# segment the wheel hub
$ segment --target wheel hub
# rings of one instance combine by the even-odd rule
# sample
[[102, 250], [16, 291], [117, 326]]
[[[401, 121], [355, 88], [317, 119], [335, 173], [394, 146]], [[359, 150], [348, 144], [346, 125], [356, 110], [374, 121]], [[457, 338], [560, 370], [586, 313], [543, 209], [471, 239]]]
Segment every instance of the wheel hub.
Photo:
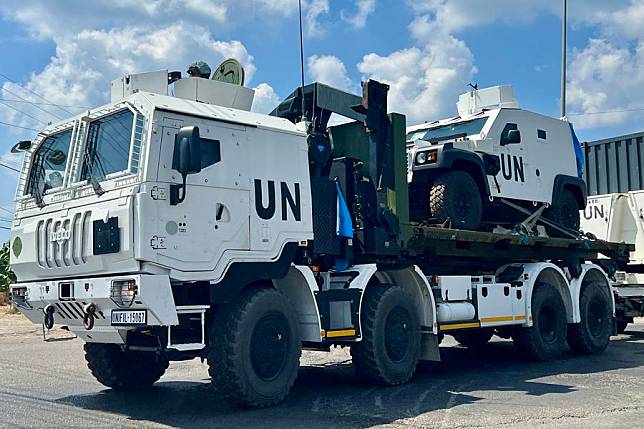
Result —
[[253, 330], [250, 346], [251, 363], [255, 372], [259, 378], [268, 381], [277, 377], [285, 365], [290, 345], [290, 328], [287, 320], [281, 313], [272, 313], [266, 315], [259, 320]]
[[588, 319], [587, 317], [589, 331], [592, 336], [597, 337], [601, 335], [604, 329], [603, 330], [606, 319], [605, 317], [606, 311], [603, 300], [598, 298], [594, 298], [589, 304], [588, 313]]
[[394, 362], [400, 362], [406, 357], [411, 343], [411, 337], [412, 333], [410, 328], [411, 324], [411, 319], [409, 313], [403, 307], [397, 306], [388, 315], [385, 322], [385, 347], [388, 357]]
[[539, 314], [538, 327], [541, 337], [545, 343], [554, 343], [557, 339], [557, 332], [556, 332], [558, 316], [553, 308], [549, 306], [543, 306], [540, 310]]

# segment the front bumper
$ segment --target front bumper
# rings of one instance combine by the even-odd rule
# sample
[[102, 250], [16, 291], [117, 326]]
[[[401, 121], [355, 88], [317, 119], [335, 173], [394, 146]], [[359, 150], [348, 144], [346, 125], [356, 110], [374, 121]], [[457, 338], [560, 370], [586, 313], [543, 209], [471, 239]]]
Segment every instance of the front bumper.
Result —
[[[141, 327], [141, 325], [131, 326], [111, 326], [111, 310], [147, 310], [146, 326], [171, 326], [179, 324], [169, 278], [163, 275], [152, 275], [139, 274], [135, 275], [93, 278], [56, 280], [12, 284], [10, 296], [14, 305], [33, 323], [42, 324], [45, 316], [45, 307], [53, 308], [54, 324], [65, 325], [80, 338], [88, 342], [113, 343], [124, 344], [128, 330]], [[137, 292], [129, 307], [119, 306], [112, 298], [112, 283], [119, 280], [134, 280], [137, 286]], [[96, 306], [93, 328], [87, 330], [83, 324], [84, 310], [89, 303]]]

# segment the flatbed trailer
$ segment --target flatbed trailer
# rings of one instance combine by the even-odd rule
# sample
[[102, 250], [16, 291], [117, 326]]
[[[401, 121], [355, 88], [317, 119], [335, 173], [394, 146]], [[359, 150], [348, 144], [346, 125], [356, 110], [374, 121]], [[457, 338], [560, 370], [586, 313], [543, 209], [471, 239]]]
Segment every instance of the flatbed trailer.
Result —
[[[175, 97], [167, 96], [167, 72], [129, 76], [113, 83], [113, 103], [47, 128], [27, 151], [11, 238], [11, 262], [19, 281], [11, 287], [11, 300], [28, 319], [47, 328], [62, 324], [84, 341], [87, 365], [97, 380], [110, 388], [128, 390], [150, 386], [162, 376], [171, 360], [207, 359], [212, 380], [231, 400], [257, 408], [283, 402], [295, 383], [302, 349], [326, 350], [335, 345], [349, 347], [357, 375], [370, 382], [388, 386], [410, 381], [420, 360], [440, 360], [439, 341], [447, 332], [467, 347], [479, 347], [496, 334], [512, 338], [520, 354], [535, 361], [558, 358], [567, 344], [577, 354], [603, 353], [614, 330], [615, 302], [608, 278], [614, 265], [625, 262], [630, 246], [586, 239], [557, 239], [524, 234], [476, 232], [426, 226], [409, 222], [409, 191], [405, 175], [405, 116], [386, 113], [387, 86], [373, 80], [364, 84], [362, 98], [315, 83], [295, 91], [269, 116], [252, 113], [238, 106], [250, 90], [210, 80], [182, 79], [175, 83]], [[102, 159], [104, 148], [117, 143], [124, 148], [122, 157], [111, 150], [109, 163]], [[354, 120], [346, 125], [328, 126], [332, 112]], [[166, 88], [166, 93], [148, 93], [145, 88]], [[124, 171], [103, 171], [116, 162]], [[60, 141], [68, 141], [67, 155], [61, 150]], [[216, 93], [216, 102], [203, 102]], [[56, 157], [47, 153], [53, 143]]]

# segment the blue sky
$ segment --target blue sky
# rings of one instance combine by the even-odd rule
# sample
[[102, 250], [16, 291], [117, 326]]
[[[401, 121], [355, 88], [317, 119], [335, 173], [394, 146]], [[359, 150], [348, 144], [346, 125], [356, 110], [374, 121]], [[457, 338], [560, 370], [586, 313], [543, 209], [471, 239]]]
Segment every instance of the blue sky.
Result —
[[[214, 66], [224, 58], [234, 56], [246, 66], [250, 87], [257, 88], [255, 110], [267, 111], [299, 84], [297, 0], [3, 0], [0, 11], [0, 112], [0, 122], [36, 129], [69, 113], [47, 103], [59, 104], [71, 112], [108, 102], [110, 81], [126, 73], [163, 69], [183, 70], [194, 59], [204, 59]], [[511, 84], [522, 107], [553, 116], [559, 116], [561, 0], [310, 0], [304, 1], [306, 80], [318, 80], [358, 93], [360, 80], [371, 77], [390, 83], [390, 109], [405, 113], [411, 123], [454, 115], [457, 95], [466, 91], [469, 81], [484, 86]], [[644, 0], [570, 0], [568, 111], [582, 141], [644, 130], [644, 58]], [[33, 138], [36, 132], [0, 124], [0, 162], [19, 168], [21, 160], [7, 153], [16, 140]], [[0, 167], [0, 219], [11, 217], [17, 177], [10, 169]], [[7, 231], [0, 228], [0, 240], [7, 239]]]

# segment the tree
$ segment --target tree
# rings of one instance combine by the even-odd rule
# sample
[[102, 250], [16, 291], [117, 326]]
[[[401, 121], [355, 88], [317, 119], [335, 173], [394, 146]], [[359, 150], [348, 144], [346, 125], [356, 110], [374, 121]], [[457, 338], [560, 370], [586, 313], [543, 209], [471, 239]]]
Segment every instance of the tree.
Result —
[[9, 240], [3, 244], [1, 251], [0, 252], [0, 292], [7, 292], [9, 285], [16, 282], [16, 277], [10, 267], [10, 253]]

